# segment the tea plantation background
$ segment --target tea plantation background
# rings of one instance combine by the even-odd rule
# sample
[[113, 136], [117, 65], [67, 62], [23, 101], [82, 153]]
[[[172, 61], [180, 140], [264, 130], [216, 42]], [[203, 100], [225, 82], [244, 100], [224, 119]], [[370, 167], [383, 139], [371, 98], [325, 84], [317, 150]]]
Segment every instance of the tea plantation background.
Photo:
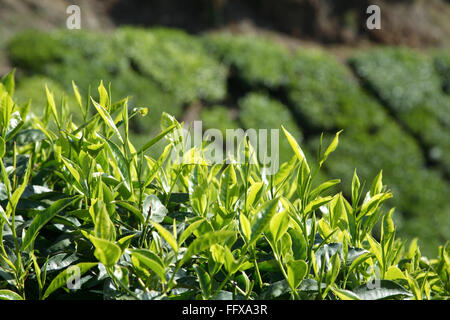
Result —
[[[339, 147], [326, 163], [324, 179], [343, 178], [342, 187], [350, 186], [354, 168], [368, 184], [381, 168], [385, 184], [391, 187], [395, 197], [387, 204], [396, 208], [396, 221], [401, 236], [408, 239], [418, 237], [425, 254], [435, 255], [438, 245], [449, 241], [450, 229], [450, 49], [434, 46], [419, 48], [372, 43], [366, 46], [349, 47], [342, 56], [324, 46], [286, 42], [282, 38], [269, 33], [220, 30], [190, 34], [178, 28], [123, 26], [106, 30], [69, 30], [58, 28], [49, 31], [17, 30], [1, 40], [1, 60], [10, 68], [16, 68], [17, 86], [15, 96], [18, 102], [25, 103], [31, 98], [31, 110], [38, 114], [43, 111], [46, 101], [43, 89], [46, 83], [53, 91], [57, 99], [73, 107], [72, 80], [76, 82], [85, 97], [91, 85], [94, 98], [100, 80], [107, 84], [111, 81], [114, 101], [131, 94], [130, 106], [149, 107], [149, 115], [132, 122], [133, 140], [138, 146], [159, 132], [159, 119], [163, 111], [185, 120], [202, 119], [205, 128], [279, 128], [282, 124], [298, 139], [309, 157], [315, 157], [321, 132], [327, 143], [339, 129], [343, 129]], [[293, 155], [289, 145], [281, 138], [281, 160], [287, 160]]]

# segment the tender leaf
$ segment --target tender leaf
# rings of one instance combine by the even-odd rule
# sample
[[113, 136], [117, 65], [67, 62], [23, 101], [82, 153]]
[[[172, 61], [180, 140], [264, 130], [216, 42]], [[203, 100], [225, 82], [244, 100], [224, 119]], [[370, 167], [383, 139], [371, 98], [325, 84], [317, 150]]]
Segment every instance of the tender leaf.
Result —
[[356, 294], [348, 290], [342, 289], [336, 287], [332, 287], [331, 289], [334, 294], [339, 298], [342, 300], [361, 300], [361, 298]]
[[68, 280], [73, 276], [73, 271], [76, 267], [79, 271], [79, 275], [81, 276], [93, 267], [99, 264], [97, 263], [79, 263], [64, 270], [55, 277], [46, 290], [43, 296], [43, 299], [45, 299], [52, 293], [58, 289], [62, 287], [67, 285]]
[[157, 274], [160, 278], [163, 283], [166, 279], [165, 276], [165, 269], [163, 261], [154, 253], [152, 251], [145, 249], [132, 249], [131, 252], [133, 266], [134, 265], [138, 267], [143, 266], [150, 269]]
[[26, 231], [25, 236], [23, 240], [22, 247], [22, 251], [24, 251], [33, 243], [42, 227], [50, 221], [54, 217], [60, 212], [66, 208], [79, 198], [77, 197], [72, 197], [70, 198], [61, 199], [56, 201], [49, 207], [41, 213], [38, 213], [36, 217], [33, 220], [31, 224]]
[[178, 245], [176, 240], [172, 234], [166, 229], [158, 223], [154, 221], [152, 221], [152, 223], [155, 228], [159, 233], [167, 242], [172, 248], [176, 253], [178, 250]]
[[95, 251], [94, 253], [95, 257], [107, 267], [111, 267], [115, 265], [119, 259], [122, 254], [121, 248], [116, 244], [110, 241], [98, 238], [94, 236], [89, 236], [89, 238], [95, 247]]
[[305, 156], [302, 150], [293, 136], [282, 126], [281, 126], [284, 133], [287, 138], [290, 145], [296, 155], [298, 159], [301, 163], [304, 162], [305, 168], [309, 174], [310, 170], [310, 169], [307, 163], [306, 157]]
[[91, 100], [94, 106], [97, 110], [100, 115], [109, 128], [112, 129], [117, 136], [121, 143], [123, 144], [124, 142], [120, 133], [113, 120], [107, 110], [101, 105], [91, 98]]
[[279, 202], [279, 198], [275, 198], [266, 202], [259, 208], [258, 212], [253, 220], [251, 231], [251, 238], [248, 245], [250, 245], [257, 241], [261, 234], [269, 224], [272, 218], [276, 211]]
[[335, 151], [338, 145], [339, 141], [339, 136], [342, 131], [342, 130], [338, 132], [337, 132], [333, 140], [330, 144], [325, 152], [319, 162], [319, 166], [323, 166], [322, 165], [327, 159], [330, 154]]
[[290, 220], [289, 215], [287, 211], [282, 212], [274, 215], [270, 222], [270, 226], [269, 227], [272, 234], [273, 239], [275, 243], [281, 238], [288, 229]]
[[291, 287], [296, 289], [300, 284], [306, 275], [308, 270], [306, 262], [302, 260], [292, 260], [288, 262], [287, 266], [287, 270], [288, 280]]
[[229, 239], [235, 236], [235, 231], [214, 231], [205, 234], [195, 239], [189, 246], [182, 259], [181, 264], [185, 262], [192, 256], [205, 250], [210, 248], [213, 244], [224, 243]]
[[379, 281], [378, 285], [375, 284], [373, 289], [369, 288], [367, 284], [362, 285], [352, 291], [362, 300], [374, 300], [391, 299], [395, 299], [412, 296], [412, 294], [400, 285], [393, 281], [389, 280], [377, 280]]
[[113, 154], [113, 159], [117, 165], [118, 170], [121, 177], [127, 189], [130, 190], [131, 185], [130, 174], [128, 164], [123, 154], [120, 149], [115, 143], [110, 140], [106, 138], [102, 137], [107, 143], [111, 152], [112, 156]]
[[23, 300], [23, 298], [18, 294], [10, 290], [9, 290], [3, 289], [5, 290], [0, 290], [0, 300]]
[[15, 69], [12, 69], [9, 73], [5, 74], [1, 79], [1, 82], [4, 86], [9, 95], [9, 96], [14, 97], [15, 83], [14, 79]]

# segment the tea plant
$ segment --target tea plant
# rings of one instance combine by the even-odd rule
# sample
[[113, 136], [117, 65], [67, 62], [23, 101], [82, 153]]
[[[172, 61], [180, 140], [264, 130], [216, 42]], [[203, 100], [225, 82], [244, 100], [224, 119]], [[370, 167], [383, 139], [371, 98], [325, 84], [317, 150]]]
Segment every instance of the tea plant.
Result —
[[[84, 122], [74, 123], [65, 104], [57, 105], [51, 91], [46, 87], [46, 107], [41, 118], [29, 112], [29, 104], [19, 105], [14, 102], [14, 81], [12, 72], [3, 78], [0, 87], [0, 277], [0, 299], [9, 299], [198, 299], [449, 299], [450, 267], [448, 245], [439, 248], [439, 257], [430, 260], [422, 256], [415, 241], [408, 246], [397, 238], [392, 218], [394, 210], [385, 211], [382, 204], [393, 195], [383, 183], [381, 171], [366, 189], [354, 171], [350, 199], [330, 192], [340, 184], [338, 179], [317, 184], [317, 173], [338, 146], [340, 131], [326, 148], [319, 148], [317, 165], [307, 160], [301, 148], [291, 134], [282, 127], [282, 131], [294, 154], [290, 161], [283, 163], [276, 174], [268, 176], [263, 166], [250, 162], [254, 149], [243, 139], [244, 158], [225, 164], [208, 163], [202, 156], [202, 148], [183, 149], [185, 136], [178, 134], [182, 124], [169, 114], [162, 114], [161, 132], [137, 150], [130, 141], [129, 119], [145, 115], [145, 110], [128, 107], [127, 99], [114, 102], [102, 82], [98, 88], [98, 101], [80, 95], [77, 86], [73, 83], [74, 97]], [[158, 142], [166, 139], [163, 155], [153, 158], [148, 151]], [[380, 220], [381, 230], [378, 240], [372, 236], [372, 230]]]

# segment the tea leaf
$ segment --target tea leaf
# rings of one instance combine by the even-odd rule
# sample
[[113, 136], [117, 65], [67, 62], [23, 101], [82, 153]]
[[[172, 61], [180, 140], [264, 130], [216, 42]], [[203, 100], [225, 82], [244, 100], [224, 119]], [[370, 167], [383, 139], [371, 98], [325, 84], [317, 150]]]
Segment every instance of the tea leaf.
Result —
[[23, 298], [18, 294], [14, 292], [9, 290], [3, 289], [4, 290], [0, 290], [0, 300], [23, 300]]
[[237, 234], [233, 231], [214, 231], [203, 235], [197, 238], [190, 244], [181, 261], [181, 264], [185, 263], [186, 261], [194, 255], [203, 251], [209, 248], [213, 245], [219, 243], [223, 243]]
[[160, 278], [162, 282], [166, 282], [165, 275], [165, 270], [163, 261], [155, 254], [149, 250], [143, 249], [133, 249], [131, 251], [132, 261], [133, 265], [139, 268], [143, 267], [151, 269]]
[[77, 195], [76, 197], [72, 197], [58, 200], [56, 201], [49, 207], [41, 213], [38, 213], [26, 231], [22, 244], [21, 250], [24, 251], [31, 245], [33, 244], [39, 232], [43, 227], [46, 224], [60, 212], [69, 206], [79, 198]]
[[73, 277], [74, 267], [78, 270], [80, 276], [84, 274], [88, 271], [99, 263], [80, 263], [68, 268], [67, 268], [61, 272], [55, 277], [47, 288], [42, 298], [45, 299], [51, 294], [58, 289], [66, 285], [67, 285], [69, 278]]

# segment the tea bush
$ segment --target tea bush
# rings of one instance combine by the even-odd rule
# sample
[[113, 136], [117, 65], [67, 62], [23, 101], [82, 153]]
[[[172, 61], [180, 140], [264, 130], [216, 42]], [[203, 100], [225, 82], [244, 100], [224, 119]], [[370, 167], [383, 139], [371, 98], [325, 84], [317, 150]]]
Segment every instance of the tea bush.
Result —
[[351, 64], [356, 72], [365, 82], [392, 110], [399, 119], [418, 137], [430, 148], [428, 156], [434, 161], [440, 162], [448, 173], [450, 162], [445, 155], [450, 149], [450, 137], [449, 133], [450, 121], [450, 98], [443, 94], [441, 81], [434, 67], [432, 58], [404, 48], [382, 48], [359, 54], [351, 59]]
[[[450, 228], [447, 217], [450, 211], [447, 196], [450, 191], [449, 186], [443, 178], [441, 172], [428, 169], [424, 169], [423, 161], [418, 147], [414, 140], [402, 133], [398, 126], [391, 122], [387, 122], [383, 129], [371, 134], [357, 131], [344, 131], [341, 137], [339, 148], [325, 166], [330, 178], [341, 178], [345, 186], [344, 190], [345, 194], [352, 194], [348, 186], [352, 179], [352, 168], [358, 168], [358, 175], [367, 181], [377, 166], [383, 165], [383, 177], [390, 186], [394, 194], [403, 195], [394, 200], [388, 202], [388, 206], [395, 206], [398, 212], [396, 216], [400, 228], [405, 236], [413, 238], [420, 233], [421, 246], [429, 252], [440, 243], [447, 241]], [[309, 143], [312, 149], [317, 149], [318, 137]], [[426, 191], [422, 186], [427, 186]]]
[[233, 76], [240, 80], [243, 85], [249, 88], [265, 87], [272, 88], [277, 88], [287, 83], [288, 78], [290, 55], [288, 50], [284, 47], [269, 40], [264, 37], [255, 35], [234, 35], [227, 33], [219, 33], [206, 36], [205, 39], [206, 47], [224, 63], [229, 66], [234, 70]]
[[[59, 31], [51, 33], [25, 32], [13, 38], [8, 45], [10, 58], [15, 66], [28, 73], [43, 74], [57, 81], [66, 89], [72, 88], [71, 79], [80, 79], [79, 84], [81, 92], [88, 93], [88, 87], [104, 79], [112, 80], [117, 84], [116, 97], [134, 96], [132, 103], [138, 107], [149, 107], [152, 116], [159, 118], [163, 109], [179, 117], [182, 105], [197, 99], [217, 100], [223, 98], [226, 92], [225, 68], [207, 54], [200, 40], [180, 31], [159, 29], [149, 30], [128, 27], [119, 29], [113, 34], [101, 34], [90, 32]], [[132, 128], [141, 133], [154, 133], [157, 128], [153, 123], [142, 123]]]
[[437, 71], [441, 77], [442, 81], [442, 85], [445, 91], [449, 94], [450, 94], [450, 54], [446, 51], [442, 50], [437, 52], [433, 54], [434, 59], [435, 67]]
[[202, 121], [205, 129], [219, 129], [225, 137], [226, 129], [235, 129], [239, 127], [238, 123], [234, 118], [231, 111], [227, 106], [219, 105], [215, 105], [209, 108], [203, 107], [200, 113], [200, 118]]
[[[0, 87], [0, 196], [0, 299], [11, 299], [301, 299], [351, 300], [384, 299], [447, 299], [450, 293], [449, 245], [439, 248], [436, 260], [423, 257], [415, 241], [408, 246], [396, 236], [392, 210], [384, 211], [382, 204], [393, 196], [379, 175], [364, 189], [357, 175], [353, 176], [349, 201], [341, 193], [333, 194], [329, 190], [341, 182], [334, 179], [318, 185], [316, 173], [338, 146], [339, 134], [322, 151], [315, 170], [291, 134], [281, 127], [293, 153], [292, 160], [284, 163], [276, 174], [268, 177], [260, 164], [248, 162], [250, 146], [243, 139], [246, 161], [226, 165], [207, 163], [199, 149], [184, 150], [172, 157], [171, 152], [183, 143], [183, 136], [177, 134], [182, 125], [165, 112], [161, 120], [161, 132], [137, 151], [129, 139], [129, 118], [135, 114], [125, 100], [113, 102], [102, 84], [98, 88], [99, 101], [82, 97], [74, 85], [75, 100], [82, 115], [91, 107], [96, 111], [85, 123], [73, 123], [54, 99], [51, 89], [46, 91], [47, 103], [43, 117], [26, 116], [26, 110], [14, 103], [14, 80], [11, 73], [3, 78]], [[167, 139], [164, 153], [156, 158], [143, 153], [163, 139]], [[377, 240], [370, 233], [378, 220], [383, 227]], [[77, 291], [73, 285], [74, 273], [81, 276]]]
[[173, 93], [181, 101], [190, 102], [196, 99], [203, 99], [213, 101], [222, 99], [226, 93], [226, 69], [213, 58], [207, 54], [200, 40], [181, 31], [158, 28], [149, 31], [145, 29], [123, 28], [116, 33], [126, 55], [135, 65], [140, 72], [159, 83], [163, 89]]
[[352, 128], [356, 130], [366, 130], [371, 127], [382, 125], [385, 119], [385, 114], [383, 108], [361, 91], [356, 81], [345, 66], [333, 57], [320, 50], [303, 50], [296, 51], [293, 60], [288, 91], [288, 96], [300, 117], [306, 117], [308, 125], [315, 129], [321, 128], [327, 130], [339, 128]]
[[[336, 130], [343, 128], [342, 146], [326, 166], [330, 177], [341, 177], [344, 182], [351, 182], [353, 169], [358, 167], [360, 176], [366, 179], [376, 173], [379, 167], [382, 167], [390, 185], [395, 193], [404, 192], [404, 197], [395, 200], [389, 205], [395, 205], [406, 223], [400, 226], [403, 233], [413, 238], [417, 231], [417, 225], [421, 225], [425, 228], [421, 234], [427, 251], [447, 237], [450, 224], [446, 218], [449, 212], [448, 201], [445, 195], [449, 187], [440, 173], [424, 169], [425, 163], [421, 148], [415, 140], [404, 131], [376, 100], [371, 97], [360, 87], [347, 68], [332, 57], [321, 51], [299, 50], [295, 53], [294, 66], [288, 96], [303, 123], [315, 130]], [[423, 137], [438, 131], [440, 127], [428, 126], [421, 120], [423, 127]], [[427, 185], [431, 179], [433, 185], [426, 194], [418, 191], [421, 185]], [[312, 150], [317, 150], [319, 136], [308, 142]], [[425, 213], [431, 211], [440, 213], [433, 220]], [[346, 187], [345, 193], [350, 195], [350, 190]], [[435, 221], [440, 221], [438, 228]], [[433, 199], [432, 205], [429, 200]]]

